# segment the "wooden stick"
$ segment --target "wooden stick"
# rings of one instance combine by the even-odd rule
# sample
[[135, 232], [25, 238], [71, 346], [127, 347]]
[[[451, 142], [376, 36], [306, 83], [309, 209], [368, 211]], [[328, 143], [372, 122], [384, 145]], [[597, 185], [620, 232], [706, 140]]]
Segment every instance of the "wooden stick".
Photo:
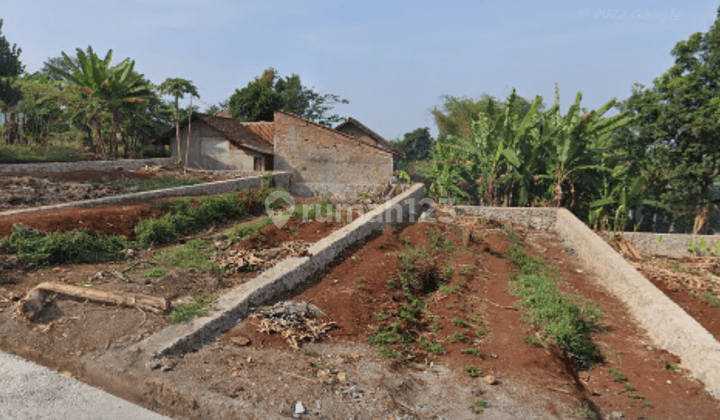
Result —
[[22, 316], [32, 320], [41, 312], [46, 300], [46, 294], [51, 293], [61, 294], [69, 297], [102, 303], [111, 304], [129, 307], [134, 307], [160, 314], [164, 313], [170, 308], [167, 299], [140, 294], [119, 292], [105, 291], [57, 283], [52, 283], [46, 282], [38, 285], [34, 288], [18, 303], [17, 312]]

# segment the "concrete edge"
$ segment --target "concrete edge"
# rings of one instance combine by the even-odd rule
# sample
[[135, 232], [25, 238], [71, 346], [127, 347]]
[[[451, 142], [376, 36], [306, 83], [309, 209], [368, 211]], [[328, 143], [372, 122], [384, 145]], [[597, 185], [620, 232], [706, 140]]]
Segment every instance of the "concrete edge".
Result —
[[364, 239], [388, 225], [414, 220], [413, 210], [416, 203], [421, 201], [424, 196], [424, 184], [415, 184], [403, 193], [314, 244], [309, 249], [310, 257], [299, 257], [289, 258], [264, 272], [254, 279], [217, 298], [210, 315], [194, 319], [187, 323], [170, 326], [139, 343], [131, 351], [141, 351], [151, 357], [159, 357], [186, 352], [198, 348], [205, 342], [234, 326], [238, 320], [248, 315], [251, 309], [262, 305], [303, 283], [333, 262], [337, 256], [353, 244]]
[[24, 174], [36, 172], [56, 173], [81, 170], [111, 170], [116, 168], [129, 169], [129, 170], [142, 168], [147, 165], [152, 166], [174, 166], [174, 159], [170, 157], [168, 158], [132, 159], [128, 159], [104, 161], [54, 162], [31, 163], [9, 164], [0, 164], [0, 173], [7, 173]]
[[696, 378], [704, 383], [707, 391], [715, 397], [720, 399], [720, 343], [702, 326], [633, 267], [607, 243], [566, 209], [558, 209], [555, 230], [565, 239], [570, 241], [584, 264], [595, 272], [603, 286], [628, 305], [631, 313], [659, 346], [681, 358], [683, 364]]
[[566, 209], [534, 208], [502, 208], [457, 206], [458, 214], [470, 215], [514, 221], [523, 224], [544, 228], [550, 227], [558, 233], [562, 239], [571, 243], [584, 265], [593, 272], [601, 285], [627, 305], [631, 314], [647, 332], [656, 345], [680, 357], [684, 367], [688, 369], [694, 377], [703, 382], [707, 391], [716, 398], [720, 398], [720, 342], [701, 325], [648, 280], [591, 229]]
[[[674, 257], [680, 257], [696, 255], [699, 256], [716, 255], [720, 254], [720, 235], [701, 235], [670, 233], [628, 232], [621, 232], [622, 236], [633, 244], [640, 251], [653, 254]], [[689, 252], [692, 246], [694, 253]]]
[[[212, 195], [217, 194], [240, 191], [247, 188], [256, 189], [261, 187], [263, 176], [250, 177], [186, 186], [106, 197], [95, 199], [70, 202], [52, 205], [0, 212], [0, 217], [6, 217], [42, 211], [56, 210], [74, 207], [91, 207], [113, 205], [134, 201], [143, 201], [182, 196]], [[276, 185], [287, 189], [290, 182], [291, 172], [275, 172], [267, 174], [272, 174], [273, 180]]]

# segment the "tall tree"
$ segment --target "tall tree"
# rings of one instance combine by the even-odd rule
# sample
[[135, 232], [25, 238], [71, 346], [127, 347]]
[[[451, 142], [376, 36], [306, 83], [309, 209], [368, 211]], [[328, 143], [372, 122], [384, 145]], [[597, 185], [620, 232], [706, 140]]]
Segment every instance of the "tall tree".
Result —
[[687, 212], [694, 215], [693, 233], [705, 232], [707, 225], [707, 220], [712, 208], [710, 188], [720, 177], [720, 93], [720, 7], [717, 18], [707, 33], [696, 32], [686, 40], [678, 42], [671, 53], [675, 60], [673, 66], [663, 75], [655, 79], [651, 87], [636, 86], [631, 96], [624, 104], [625, 109], [632, 111], [638, 116], [637, 122], [633, 127], [633, 140], [642, 146], [641, 153], [649, 154], [655, 167], [663, 166], [664, 187], [659, 198], [672, 206], [677, 213]]
[[434, 140], [430, 134], [429, 128], [425, 127], [426, 128], [419, 128], [404, 134], [403, 139], [394, 142], [395, 147], [396, 147], [405, 153], [405, 159], [396, 162], [396, 167], [403, 169], [407, 169], [408, 163], [429, 160], [433, 146]]
[[[21, 49], [15, 44], [10, 44], [2, 33], [3, 20], [0, 18], [0, 107], [5, 113], [22, 98], [20, 89], [13, 87], [12, 80], [23, 73], [24, 67], [20, 60]], [[7, 130], [6, 142], [13, 142], [13, 129]], [[11, 126], [14, 127], [16, 124], [13, 118], [11, 118]]]
[[134, 71], [134, 61], [127, 58], [115, 66], [110, 66], [113, 50], [109, 50], [104, 59], [100, 59], [89, 45], [86, 51], [76, 48], [76, 57], [72, 58], [63, 52], [64, 68], [47, 63], [46, 64], [56, 76], [60, 76], [64, 81], [82, 91], [86, 98], [85, 119], [89, 126], [93, 127], [96, 152], [106, 157], [108, 152], [105, 148], [103, 132], [103, 121], [105, 116], [109, 115], [111, 123], [109, 133], [109, 153], [117, 154], [117, 142], [120, 126], [124, 120], [124, 105], [130, 103], [145, 103], [153, 96], [152, 87], [140, 74]]
[[228, 101], [232, 117], [242, 121], [272, 121], [274, 112], [280, 109], [292, 112], [322, 124], [329, 126], [343, 119], [337, 114], [328, 115], [335, 105], [350, 103], [334, 94], [326, 94], [322, 95], [302, 85], [300, 77], [296, 74], [282, 78], [278, 76], [277, 70], [270, 67], [252, 81], [243, 89], [236, 89]]
[[196, 86], [191, 81], [180, 78], [168, 78], [160, 84], [158, 88], [162, 94], [169, 95], [174, 97], [175, 120], [176, 128], [176, 136], [177, 156], [178, 160], [182, 160], [180, 147], [179, 128], [180, 123], [179, 112], [179, 99], [185, 98], [185, 95], [190, 95], [193, 97], [200, 98]]

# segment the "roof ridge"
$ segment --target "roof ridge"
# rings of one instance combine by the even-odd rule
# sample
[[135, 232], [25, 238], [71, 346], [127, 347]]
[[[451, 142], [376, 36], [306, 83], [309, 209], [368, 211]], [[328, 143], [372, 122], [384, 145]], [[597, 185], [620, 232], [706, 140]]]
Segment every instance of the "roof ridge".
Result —
[[394, 146], [387, 140], [381, 136], [371, 129], [352, 117], [348, 117], [345, 121], [338, 125], [338, 128], [347, 124], [353, 123], [372, 138], [388, 147], [392, 152], [396, 152], [400, 154], [404, 157], [404, 152]]

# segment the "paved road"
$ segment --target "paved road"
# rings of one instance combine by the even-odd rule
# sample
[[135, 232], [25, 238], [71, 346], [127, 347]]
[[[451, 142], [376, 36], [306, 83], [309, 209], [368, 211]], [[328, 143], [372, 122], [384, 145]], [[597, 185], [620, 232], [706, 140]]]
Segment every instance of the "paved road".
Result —
[[153, 420], [170, 419], [142, 408], [105, 392], [10, 354], [0, 352], [0, 420], [92, 420], [137, 420], [144, 419]]

